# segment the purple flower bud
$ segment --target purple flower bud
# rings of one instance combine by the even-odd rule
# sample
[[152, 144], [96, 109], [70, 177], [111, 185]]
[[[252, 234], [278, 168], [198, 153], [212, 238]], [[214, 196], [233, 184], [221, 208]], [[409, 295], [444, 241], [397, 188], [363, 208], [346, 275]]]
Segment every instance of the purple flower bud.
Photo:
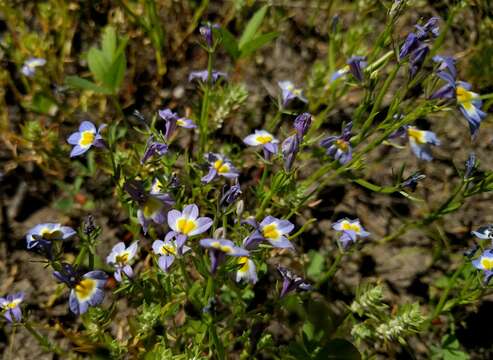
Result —
[[474, 152], [471, 152], [465, 164], [466, 170], [465, 168], [464, 177], [466, 179], [470, 177], [474, 171], [476, 164], [476, 156]]
[[410, 77], [413, 78], [417, 73], [422, 66], [425, 59], [430, 50], [428, 46], [427, 45], [423, 45], [411, 53], [409, 61], [410, 69], [409, 68]]
[[220, 206], [222, 207], [226, 207], [234, 203], [239, 197], [242, 194], [240, 186], [238, 182], [234, 183], [236, 184], [230, 186], [228, 190], [224, 190], [227, 188], [226, 184], [223, 188], [223, 192], [222, 196], [220, 200]]
[[297, 132], [300, 141], [308, 131], [311, 125], [312, 121], [312, 115], [309, 113], [305, 112], [297, 116], [294, 121], [294, 126]]
[[423, 40], [435, 38], [439, 36], [439, 25], [438, 27], [439, 18], [437, 17], [431, 17], [423, 26], [417, 25], [415, 25], [416, 29], [417, 29], [416, 33], [415, 33], [418, 40]]
[[361, 56], [353, 56], [348, 60], [347, 64], [349, 65], [349, 70], [354, 77], [355, 77], [357, 81], [362, 82], [364, 79], [363, 68], [366, 67], [366, 58]]
[[168, 145], [164, 143], [156, 142], [155, 142], [153, 137], [151, 136], [150, 136], [147, 142], [146, 148], [143, 156], [141, 160], [141, 164], [144, 164], [148, 159], [152, 157], [157, 156], [161, 157], [162, 156], [168, 152]]
[[284, 161], [284, 167], [287, 172], [291, 171], [292, 166], [295, 158], [299, 150], [299, 139], [297, 133], [287, 138], [283, 141], [281, 149], [282, 149], [282, 153]]
[[96, 229], [96, 223], [94, 220], [94, 216], [93, 216], [90, 214], [85, 217], [82, 227], [83, 230], [85, 235], [90, 236]]
[[[203, 70], [201, 71], [192, 71], [189, 75], [188, 81], [191, 82], [195, 80], [198, 80], [205, 83], [208, 79], [208, 72], [207, 70]], [[217, 82], [220, 78], [227, 79], [227, 73], [214, 70], [213, 70], [211, 74], [211, 83], [213, 83]]]
[[413, 193], [415, 191], [419, 181], [423, 180], [427, 176], [419, 172], [416, 172], [402, 182], [401, 182], [400, 186], [403, 188], [410, 188]]
[[399, 54], [399, 59], [403, 59], [405, 57], [411, 52], [415, 50], [419, 45], [420, 43], [414, 33], [410, 33], [406, 38], [405, 42], [404, 43], [401, 47]]
[[209, 48], [212, 48], [213, 44], [213, 29], [218, 29], [221, 27], [217, 24], [211, 24], [209, 23], [205, 25], [200, 27], [199, 31], [203, 38]]

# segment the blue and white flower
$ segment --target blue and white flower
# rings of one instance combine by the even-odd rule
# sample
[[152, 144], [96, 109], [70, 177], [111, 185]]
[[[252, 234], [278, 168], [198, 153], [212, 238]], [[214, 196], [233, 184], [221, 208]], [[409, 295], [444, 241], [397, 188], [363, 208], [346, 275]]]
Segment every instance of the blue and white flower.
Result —
[[122, 280], [122, 273], [126, 275], [129, 279], [133, 277], [133, 270], [131, 265], [136, 255], [138, 248], [138, 241], [136, 241], [127, 248], [123, 242], [117, 243], [112, 249], [106, 260], [107, 264], [108, 264], [115, 268], [114, 277], [116, 281], [121, 282]]
[[42, 58], [31, 57], [25, 61], [21, 69], [22, 74], [23, 74], [28, 77], [32, 77], [35, 75], [36, 69], [36, 68], [44, 66], [46, 64], [46, 60]]
[[97, 130], [93, 123], [89, 121], [83, 121], [80, 126], [78, 131], [70, 135], [67, 141], [69, 144], [74, 145], [69, 157], [73, 157], [81, 155], [87, 151], [93, 146], [100, 147], [104, 147], [104, 141], [100, 133], [101, 130], [107, 126], [103, 123]]

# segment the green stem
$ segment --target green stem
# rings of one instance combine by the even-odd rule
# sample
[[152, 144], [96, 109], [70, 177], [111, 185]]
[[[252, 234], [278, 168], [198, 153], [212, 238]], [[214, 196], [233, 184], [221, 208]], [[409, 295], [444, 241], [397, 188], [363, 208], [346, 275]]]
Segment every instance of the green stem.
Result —
[[183, 262], [183, 257], [179, 257], [178, 261], [180, 266], [180, 269], [182, 273], [183, 278], [184, 278], [187, 290], [187, 294], [188, 292], [192, 285], [188, 276], [188, 274], [186, 270], [184, 260]]
[[271, 118], [266, 127], [267, 131], [272, 132], [274, 132], [281, 118], [282, 113], [281, 110], [278, 110], [276, 114], [273, 118]]
[[217, 333], [216, 328], [216, 326], [214, 321], [213, 318], [209, 325], [209, 334], [213, 344], [216, 351], [216, 355], [218, 359], [223, 360], [225, 359], [224, 346], [220, 340]]
[[386, 93], [392, 82], [395, 78], [397, 74], [400, 67], [399, 62], [395, 67], [395, 68], [387, 78], [384, 83], [384, 84], [378, 94], [369, 116], [363, 124], [358, 138], [363, 138], [366, 134], [372, 124], [374, 119], [379, 112], [381, 104]]
[[86, 245], [84, 244], [81, 249], [79, 253], [74, 262], [74, 267], [78, 267], [83, 261], [87, 254], [88, 249]]
[[317, 283], [315, 287], [317, 289], [318, 289], [324, 284], [328, 281], [334, 276], [338, 269], [339, 265], [343, 258], [345, 253], [344, 252], [340, 252], [336, 257], [333, 262], [331, 266], [328, 270]]
[[442, 294], [437, 305], [434, 309], [426, 324], [426, 329], [430, 326], [432, 321], [440, 315], [446, 303], [449, 294], [455, 284], [456, 281], [459, 276], [466, 267], [468, 263], [463, 263], [460, 267], [456, 269], [456, 270], [449, 281], [448, 285]]
[[213, 52], [209, 51], [208, 56], [208, 64], [207, 68], [208, 76], [204, 92], [199, 123], [199, 128], [200, 132], [199, 139], [199, 158], [201, 158], [206, 149], [208, 136], [208, 116], [209, 112], [210, 92], [212, 81]]
[[24, 327], [38, 342], [42, 347], [48, 351], [54, 352], [55, 353], [59, 355], [63, 355], [63, 352], [58, 346], [54, 344], [45, 336], [36, 331], [29, 322], [25, 322], [24, 324], [23, 322]]

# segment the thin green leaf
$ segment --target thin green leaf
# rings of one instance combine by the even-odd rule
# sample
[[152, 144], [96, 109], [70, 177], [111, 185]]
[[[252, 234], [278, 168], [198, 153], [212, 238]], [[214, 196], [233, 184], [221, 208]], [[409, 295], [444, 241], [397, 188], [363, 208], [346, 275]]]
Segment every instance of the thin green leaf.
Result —
[[246, 43], [247, 43], [254, 39], [255, 36], [266, 14], [269, 5], [265, 5], [257, 11], [249, 21], [240, 39], [239, 44], [239, 49], [242, 50]]
[[102, 94], [111, 94], [111, 91], [107, 89], [97, 85], [94, 83], [88, 80], [81, 78], [77, 76], [67, 76], [65, 79], [65, 84], [74, 88], [82, 89], [83, 90], [87, 90]]
[[241, 54], [240, 57], [246, 57], [250, 55], [257, 50], [263, 46], [267, 44], [276, 38], [279, 34], [278, 32], [271, 32], [269, 33], [263, 34], [250, 41], [243, 46], [241, 50]]
[[238, 47], [238, 43], [233, 34], [231, 34], [228, 30], [224, 28], [220, 28], [219, 30], [221, 34], [222, 40], [222, 44], [229, 55], [236, 59], [240, 56], [240, 52]]

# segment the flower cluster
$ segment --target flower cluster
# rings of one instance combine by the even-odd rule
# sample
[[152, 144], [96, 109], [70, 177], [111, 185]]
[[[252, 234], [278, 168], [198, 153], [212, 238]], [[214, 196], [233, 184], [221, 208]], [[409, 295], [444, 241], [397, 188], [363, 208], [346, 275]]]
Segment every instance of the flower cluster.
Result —
[[401, 60], [409, 56], [409, 73], [411, 78], [414, 77], [422, 66], [426, 57], [430, 50], [428, 42], [438, 37], [439, 33], [439, 25], [438, 27], [439, 18], [435, 17], [431, 17], [423, 26], [419, 25], [415, 25], [416, 31], [409, 33], [405, 41], [400, 49], [399, 56]]
[[454, 99], [459, 107], [460, 110], [468, 122], [472, 138], [476, 137], [479, 130], [480, 124], [486, 115], [481, 109], [482, 102], [477, 93], [471, 91], [472, 86], [466, 82], [457, 80], [457, 73], [455, 65], [455, 59], [451, 57], [441, 56], [436, 56], [432, 59], [439, 64], [436, 75], [441, 79], [447, 83], [431, 95], [431, 99]]

